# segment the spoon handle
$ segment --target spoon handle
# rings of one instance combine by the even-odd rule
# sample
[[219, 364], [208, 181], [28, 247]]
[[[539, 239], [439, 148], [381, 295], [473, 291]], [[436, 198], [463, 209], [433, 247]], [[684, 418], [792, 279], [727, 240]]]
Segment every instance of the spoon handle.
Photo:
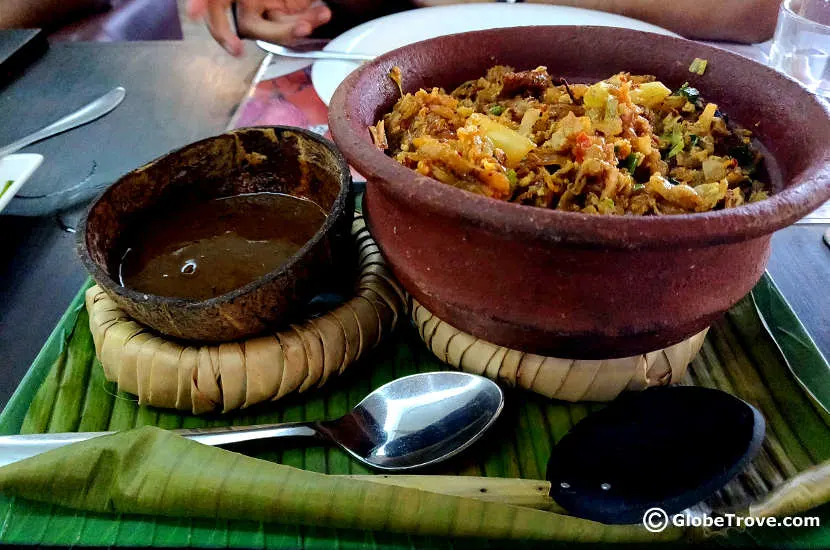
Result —
[[0, 466], [4, 466], [63, 446], [100, 436], [111, 434], [115, 432], [80, 432], [78, 433], [58, 433], [0, 436]]
[[121, 103], [125, 96], [125, 90], [121, 87], [116, 87], [111, 91], [72, 113], [45, 127], [6, 146], [0, 148], [0, 157], [6, 156], [34, 143], [93, 121], [110, 112]]
[[292, 58], [323, 60], [362, 61], [369, 61], [377, 57], [373, 55], [347, 52], [339, 52], [323, 50], [312, 50], [304, 51], [294, 50], [281, 45], [258, 40], [256, 43], [263, 50], [275, 55]]
[[[311, 439], [319, 441], [328, 441], [328, 437], [316, 428], [316, 423], [297, 422], [293, 423], [247, 426], [173, 430], [177, 434], [206, 445], [221, 446], [266, 439], [288, 438]], [[110, 435], [116, 432], [78, 432], [76, 433], [54, 433], [0, 436], [0, 467], [64, 446], [101, 436]]]
[[312, 439], [320, 441], [328, 441], [328, 437], [316, 428], [316, 422], [295, 422], [289, 423], [235, 427], [234, 426], [218, 428], [175, 430], [174, 433], [206, 445], [215, 446], [222, 446], [246, 442], [269, 439], [269, 440], [290, 438], [295, 439]]

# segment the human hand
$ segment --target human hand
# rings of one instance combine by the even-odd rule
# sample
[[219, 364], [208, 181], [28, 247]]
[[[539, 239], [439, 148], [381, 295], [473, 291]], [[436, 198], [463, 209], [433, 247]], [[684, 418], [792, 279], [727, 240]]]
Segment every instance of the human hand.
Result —
[[311, 34], [314, 29], [328, 22], [331, 18], [331, 10], [321, 2], [317, 2], [303, 9], [289, 12], [284, 10], [266, 10], [264, 13], [252, 10], [240, 5], [237, 12], [237, 22], [240, 35], [246, 38], [258, 39], [278, 43], [289, 43], [296, 39], [305, 37]]
[[[294, 38], [306, 36], [315, 28], [329, 21], [331, 13], [327, 6], [314, 0], [239, 0], [237, 6], [237, 21], [240, 34], [246, 37], [261, 39], [274, 42], [289, 42]], [[212, 36], [230, 55], [239, 56], [243, 50], [243, 43], [230, 24], [228, 17], [228, 10], [235, 0], [189, 0], [187, 14], [193, 19], [204, 18]]]

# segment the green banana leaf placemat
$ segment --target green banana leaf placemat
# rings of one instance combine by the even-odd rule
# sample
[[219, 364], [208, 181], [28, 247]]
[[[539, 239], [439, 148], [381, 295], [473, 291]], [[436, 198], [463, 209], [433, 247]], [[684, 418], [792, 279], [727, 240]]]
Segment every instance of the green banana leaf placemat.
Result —
[[[232, 414], [199, 417], [137, 405], [133, 396], [117, 392], [113, 384], [106, 381], [94, 354], [81, 289], [0, 417], [0, 431], [7, 434], [44, 432], [121, 430], [148, 425], [169, 428], [233, 425], [330, 418], [344, 414], [373, 388], [402, 375], [444, 368], [421, 343], [413, 328], [406, 324], [363, 361], [318, 391]], [[795, 474], [830, 458], [830, 417], [819, 403], [827, 396], [828, 366], [769, 278], [765, 276], [753, 292], [713, 326], [684, 383], [717, 387], [734, 393], [758, 406], [767, 421], [768, 436], [761, 454], [751, 468], [710, 500], [711, 505], [722, 507], [756, 499]], [[86, 513], [0, 495], [0, 543], [114, 546], [270, 547], [293, 548], [403, 548], [502, 547], [506, 541], [456, 540], [250, 522], [147, 517], [135, 515], [114, 516]], [[505, 414], [485, 439], [453, 462], [432, 473], [543, 479], [551, 446], [577, 422], [601, 405], [557, 403], [528, 392], [509, 392]], [[809, 547], [830, 545], [830, 529], [763, 528], [709, 537], [707, 545], [749, 545]], [[311, 471], [339, 474], [370, 474], [336, 448], [275, 449], [256, 456]], [[671, 468], [672, 457], [657, 457], [643, 468]], [[830, 506], [824, 505], [804, 515], [817, 515], [830, 527]], [[766, 330], [755, 308], [759, 308], [775, 340]], [[802, 388], [808, 385], [813, 397]]]

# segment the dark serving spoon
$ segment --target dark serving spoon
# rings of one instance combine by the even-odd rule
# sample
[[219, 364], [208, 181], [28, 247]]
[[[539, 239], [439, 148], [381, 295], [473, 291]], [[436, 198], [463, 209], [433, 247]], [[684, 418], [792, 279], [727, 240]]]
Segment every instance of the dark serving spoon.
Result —
[[551, 485], [550, 496], [560, 505], [574, 515], [606, 523], [639, 523], [648, 509], [658, 507], [670, 515], [681, 511], [710, 496], [737, 475], [759, 453], [765, 432], [765, 422], [758, 409], [724, 391], [692, 386], [677, 386], [649, 390], [625, 395], [578, 424], [554, 447], [547, 469], [547, 478]]
[[673, 386], [628, 393], [581, 421], [554, 446], [547, 468], [547, 481], [455, 476], [359, 476], [365, 479], [439, 492], [554, 510], [560, 507], [572, 515], [608, 524], [640, 523], [648, 509], [659, 507], [668, 515], [676, 514], [710, 496], [737, 475], [759, 452], [765, 434], [765, 420], [756, 408], [724, 391], [692, 386]]

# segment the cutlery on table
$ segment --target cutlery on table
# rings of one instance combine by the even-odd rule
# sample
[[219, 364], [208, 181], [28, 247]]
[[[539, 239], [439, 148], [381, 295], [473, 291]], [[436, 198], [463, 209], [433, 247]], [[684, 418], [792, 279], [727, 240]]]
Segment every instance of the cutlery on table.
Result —
[[68, 115], [49, 125], [10, 144], [0, 148], [0, 157], [6, 156], [34, 143], [75, 128], [93, 121], [107, 114], [117, 107], [123, 100], [125, 96], [125, 88], [117, 87], [107, 93]]
[[[486, 378], [461, 372], [430, 372], [403, 377], [379, 387], [357, 404], [351, 412], [336, 420], [219, 428], [175, 430], [178, 434], [206, 445], [237, 448], [240, 444], [256, 441], [260, 444], [287, 438], [321, 443], [328, 442], [336, 443], [358, 461], [372, 468], [387, 471], [410, 470], [443, 461], [455, 455], [476, 441], [498, 417], [503, 407], [504, 397], [498, 385]], [[6, 436], [0, 436], [0, 466], [8, 464], [69, 444], [114, 432], [79, 432]]]
[[369, 61], [375, 58], [375, 55], [321, 50], [313, 50], [305, 51], [298, 49], [294, 49], [274, 43], [257, 40], [256, 45], [267, 52], [277, 55], [285, 57], [321, 60], [363, 61]]

